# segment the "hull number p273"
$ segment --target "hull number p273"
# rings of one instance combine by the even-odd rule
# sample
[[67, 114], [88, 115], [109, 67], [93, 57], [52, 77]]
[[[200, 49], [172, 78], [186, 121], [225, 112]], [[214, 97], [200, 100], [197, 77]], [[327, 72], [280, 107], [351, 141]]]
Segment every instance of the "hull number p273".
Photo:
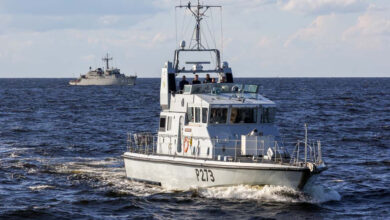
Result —
[[212, 181], [210, 182], [214, 182], [215, 180], [215, 178], [213, 174], [212, 170], [208, 169], [195, 169], [195, 173], [198, 181], [207, 182]]

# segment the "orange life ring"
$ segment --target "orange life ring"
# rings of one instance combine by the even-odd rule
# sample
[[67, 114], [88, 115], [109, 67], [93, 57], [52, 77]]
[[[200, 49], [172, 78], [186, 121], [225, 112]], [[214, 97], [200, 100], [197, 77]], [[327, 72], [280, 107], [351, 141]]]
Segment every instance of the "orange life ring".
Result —
[[187, 153], [188, 150], [190, 145], [190, 142], [193, 142], [187, 138], [189, 137], [185, 137], [184, 140], [184, 145], [183, 143], [184, 148], [184, 152]]

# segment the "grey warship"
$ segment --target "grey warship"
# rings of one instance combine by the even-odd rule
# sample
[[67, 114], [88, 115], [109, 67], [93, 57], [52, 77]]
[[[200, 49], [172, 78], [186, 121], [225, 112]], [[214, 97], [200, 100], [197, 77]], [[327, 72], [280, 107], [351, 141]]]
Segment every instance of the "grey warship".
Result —
[[109, 62], [110, 61], [114, 59], [107, 54], [102, 60], [105, 62], [106, 66], [105, 70], [102, 68], [98, 68], [94, 70], [90, 67], [90, 69], [88, 73], [84, 75], [82, 75], [78, 78], [69, 82], [70, 85], [99, 85], [103, 86], [112, 85], [135, 85], [135, 82], [137, 77], [136, 75], [128, 76], [125, 75], [120, 72], [120, 69], [111, 67], [110, 69]]

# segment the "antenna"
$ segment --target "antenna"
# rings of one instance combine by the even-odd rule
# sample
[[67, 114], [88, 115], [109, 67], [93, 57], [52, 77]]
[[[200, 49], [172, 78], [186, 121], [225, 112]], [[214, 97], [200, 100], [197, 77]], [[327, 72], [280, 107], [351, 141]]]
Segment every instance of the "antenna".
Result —
[[108, 53], [105, 55], [107, 56], [102, 58], [102, 59], [106, 64], [106, 70], [110, 69], [109, 68], [109, 61], [114, 59], [111, 57], [110, 58]]
[[221, 6], [215, 6], [205, 5], [201, 5], [199, 0], [197, 1], [197, 5], [193, 6], [189, 1], [187, 5], [180, 5], [175, 7], [178, 8], [187, 8], [193, 15], [195, 17], [196, 23], [194, 30], [193, 39], [195, 38], [196, 43], [192, 49], [196, 48], [197, 50], [206, 49], [202, 44], [201, 41], [201, 22], [205, 16], [206, 11], [210, 8], [221, 8]]

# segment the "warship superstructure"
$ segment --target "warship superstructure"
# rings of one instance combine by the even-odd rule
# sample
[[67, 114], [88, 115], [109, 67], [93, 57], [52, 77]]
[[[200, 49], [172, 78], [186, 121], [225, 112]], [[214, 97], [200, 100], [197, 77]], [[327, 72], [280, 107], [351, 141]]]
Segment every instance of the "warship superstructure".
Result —
[[90, 67], [90, 69], [88, 73], [84, 75], [82, 75], [78, 78], [76, 80], [72, 80], [68, 83], [71, 85], [100, 85], [104, 86], [111, 85], [135, 85], [135, 82], [137, 77], [136, 75], [130, 76], [125, 76], [127, 75], [120, 73], [120, 69], [111, 67], [110, 69], [109, 62], [114, 59], [107, 54], [102, 60], [104, 61], [106, 65], [105, 69], [101, 68], [98, 68], [94, 70]]
[[[196, 23], [193, 38], [196, 43], [187, 47], [185, 41], [180, 42], [180, 48], [175, 50], [173, 62], [166, 62], [162, 69], [160, 91], [160, 105], [161, 109], [159, 126], [157, 134], [148, 132], [128, 134], [128, 150], [123, 155], [127, 177], [133, 180], [156, 184], [169, 189], [180, 190], [202, 187], [229, 186], [242, 184], [247, 185], [277, 185], [302, 189], [311, 178], [326, 169], [326, 165], [322, 159], [320, 142], [309, 142], [307, 136], [307, 126], [305, 126], [305, 139], [297, 143], [291, 154], [282, 144], [281, 137], [275, 123], [276, 104], [260, 94], [258, 85], [235, 83], [232, 70], [227, 62], [221, 62], [220, 50], [206, 48], [201, 41], [201, 22], [204, 18], [206, 11], [218, 6], [211, 6], [201, 5], [198, 0], [197, 5], [181, 5], [176, 7], [186, 9], [195, 17]], [[190, 84], [185, 85], [182, 91], [178, 86], [177, 77], [184, 74], [215, 74], [218, 79], [216, 83]], [[190, 54], [199, 53], [207, 54], [201, 59], [209, 58], [212, 53], [216, 57], [209, 61], [197, 61], [179, 62], [183, 53]], [[216, 65], [206, 70], [203, 66], [212, 62]]]

